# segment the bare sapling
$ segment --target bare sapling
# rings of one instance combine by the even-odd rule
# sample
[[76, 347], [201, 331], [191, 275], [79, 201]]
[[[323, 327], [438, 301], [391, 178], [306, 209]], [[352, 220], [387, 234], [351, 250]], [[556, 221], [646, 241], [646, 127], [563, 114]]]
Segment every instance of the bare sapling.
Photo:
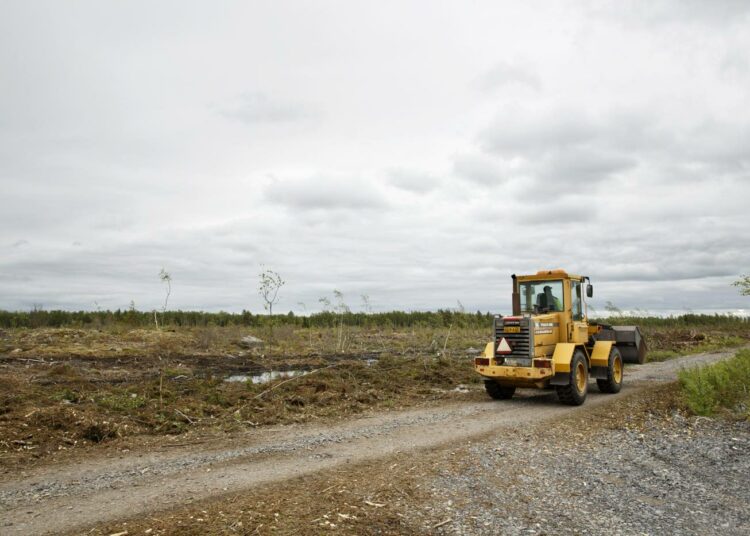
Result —
[[[172, 278], [170, 274], [163, 268], [159, 271], [159, 278], [162, 283], [166, 285], [165, 290], [165, 296], [164, 303], [162, 307], [162, 324], [164, 324], [164, 319], [165, 315], [168, 305], [168, 301], [171, 294], [171, 284]], [[154, 310], [154, 318], [156, 329], [160, 329], [158, 319], [158, 315], [156, 310]]]
[[[362, 309], [366, 315], [371, 315], [374, 311], [371, 302], [370, 296], [367, 294], [361, 294], [360, 296], [362, 304]], [[381, 346], [384, 353], [386, 349], [385, 343], [382, 336], [382, 330], [375, 330], [375, 334], [378, 341]]]
[[443, 348], [441, 353], [441, 357], [445, 356], [447, 346], [450, 335], [452, 328], [452, 322], [449, 326], [448, 332], [447, 332], [444, 343]]
[[372, 314], [373, 311], [369, 295], [365, 294], [361, 294], [362, 308], [365, 314], [367, 315]]
[[351, 311], [347, 304], [344, 301], [344, 296], [342, 292], [338, 290], [334, 290], [333, 292], [336, 303], [334, 306], [328, 297], [321, 297], [318, 301], [323, 307], [323, 311], [336, 313], [335, 323], [333, 327], [335, 339], [335, 345], [333, 351], [338, 352], [343, 352], [347, 347], [349, 341], [344, 329], [344, 316]]
[[337, 302], [335, 309], [339, 316], [339, 321], [337, 341], [337, 352], [344, 352], [347, 345], [348, 336], [344, 331], [344, 315], [350, 312], [350, 309], [344, 301], [344, 294], [338, 290], [334, 290], [334, 296]]
[[324, 296], [318, 299], [318, 302], [321, 304], [323, 313], [324, 312], [328, 312], [332, 310], [332, 306], [331, 302], [329, 298]]
[[[312, 329], [311, 325], [308, 323], [309, 345], [309, 346], [312, 351], [313, 346]], [[304, 315], [307, 316], [307, 308], [305, 303], [300, 301], [301, 302], [297, 302], [297, 303], [303, 310]]]
[[272, 342], [273, 336], [273, 306], [279, 302], [279, 291], [285, 282], [278, 273], [272, 270], [262, 267], [262, 271], [259, 275], [259, 283], [258, 292], [264, 303], [264, 309], [268, 311], [269, 319], [269, 337]]
[[623, 311], [612, 302], [611, 301], [607, 301], [605, 305], [605, 310], [612, 316], [622, 317], [623, 315]]

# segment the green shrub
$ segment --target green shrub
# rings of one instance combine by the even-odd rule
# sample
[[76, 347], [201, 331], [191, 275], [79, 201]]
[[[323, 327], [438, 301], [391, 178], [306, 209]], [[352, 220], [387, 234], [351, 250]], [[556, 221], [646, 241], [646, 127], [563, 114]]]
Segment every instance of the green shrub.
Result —
[[105, 395], [96, 397], [96, 403], [100, 406], [114, 411], [125, 412], [140, 408], [146, 405], [147, 401], [144, 397], [134, 393], [109, 393]]
[[750, 350], [741, 350], [733, 358], [710, 365], [683, 370], [679, 374], [679, 381], [684, 399], [688, 407], [693, 413], [706, 416], [711, 415], [721, 407], [735, 412], [738, 407], [750, 401]]
[[652, 351], [647, 351], [647, 362], [659, 362], [664, 361], [678, 357], [682, 355], [681, 353], [673, 350], [656, 350]]
[[64, 389], [52, 395], [52, 398], [56, 400], [63, 400], [67, 401], [71, 403], [77, 403], [81, 401], [81, 396], [78, 392], [73, 390], [69, 388], [64, 388]]

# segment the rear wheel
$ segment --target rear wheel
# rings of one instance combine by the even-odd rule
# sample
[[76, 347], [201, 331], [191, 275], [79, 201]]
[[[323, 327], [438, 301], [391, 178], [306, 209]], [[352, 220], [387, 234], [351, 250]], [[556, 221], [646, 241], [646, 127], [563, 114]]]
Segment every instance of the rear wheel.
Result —
[[576, 349], [570, 362], [570, 380], [568, 385], [560, 386], [556, 387], [558, 397], [561, 402], [566, 404], [575, 406], [583, 404], [586, 398], [588, 387], [588, 368], [586, 358], [581, 349]]
[[597, 379], [597, 386], [602, 393], [617, 393], [621, 390], [623, 377], [623, 362], [622, 357], [618, 349], [613, 346], [610, 352], [606, 379]]
[[503, 386], [492, 380], [485, 380], [484, 384], [486, 392], [494, 399], [509, 399], [513, 396], [516, 389], [515, 387]]

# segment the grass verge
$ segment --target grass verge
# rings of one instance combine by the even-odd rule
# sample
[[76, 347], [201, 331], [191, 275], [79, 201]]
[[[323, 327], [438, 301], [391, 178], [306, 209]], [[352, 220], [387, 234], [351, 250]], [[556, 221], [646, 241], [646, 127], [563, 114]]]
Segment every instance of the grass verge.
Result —
[[647, 352], [647, 362], [660, 362], [690, 354], [703, 353], [741, 346], [747, 343], [747, 339], [741, 337], [729, 335], [721, 335], [711, 337], [691, 345], [677, 346], [671, 349], [662, 349]]
[[750, 418], [748, 407], [750, 400], [750, 350], [740, 350], [733, 358], [711, 365], [683, 370], [679, 374], [679, 382], [686, 405], [694, 413], [698, 415], [709, 416], [723, 410], [744, 418]]

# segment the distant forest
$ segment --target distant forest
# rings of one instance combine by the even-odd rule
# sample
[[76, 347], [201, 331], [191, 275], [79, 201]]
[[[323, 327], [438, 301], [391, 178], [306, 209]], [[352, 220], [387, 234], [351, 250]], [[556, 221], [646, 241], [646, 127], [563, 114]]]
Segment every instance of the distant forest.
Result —
[[[443, 327], [488, 328], [494, 315], [488, 312], [470, 313], [446, 309], [434, 311], [397, 311], [373, 313], [324, 311], [303, 316], [291, 312], [281, 315], [252, 314], [249, 310], [238, 313], [221, 312], [177, 311], [158, 312], [159, 324], [165, 327], [243, 326], [248, 327], [261, 327], [269, 324], [319, 328], [332, 327], [340, 324], [370, 328]], [[40, 310], [22, 312], [0, 311], [0, 328], [81, 327], [97, 328], [118, 325], [147, 328], [154, 326], [154, 311], [138, 311], [133, 309], [109, 311], [82, 311]], [[677, 316], [662, 317], [650, 316], [612, 316], [601, 319], [601, 323], [680, 327], [741, 324], [746, 325], [749, 319], [725, 314], [706, 315], [702, 314], [685, 314]]]

